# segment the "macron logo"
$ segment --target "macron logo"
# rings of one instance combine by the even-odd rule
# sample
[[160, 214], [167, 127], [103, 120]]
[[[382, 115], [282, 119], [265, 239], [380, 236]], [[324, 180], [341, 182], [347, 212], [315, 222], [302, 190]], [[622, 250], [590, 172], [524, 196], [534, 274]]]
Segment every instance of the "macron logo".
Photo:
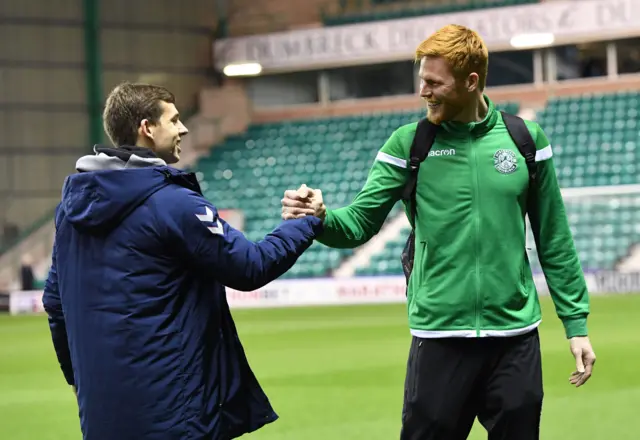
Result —
[[433, 150], [429, 152], [428, 156], [451, 156], [456, 155], [456, 150], [454, 149], [443, 149], [439, 150]]
[[[198, 219], [202, 222], [207, 223], [213, 223], [214, 216], [213, 213], [209, 207], [205, 206], [205, 214], [195, 214]], [[219, 235], [224, 235], [223, 227], [219, 219], [216, 219], [216, 224], [213, 226], [207, 228], [212, 234]]]

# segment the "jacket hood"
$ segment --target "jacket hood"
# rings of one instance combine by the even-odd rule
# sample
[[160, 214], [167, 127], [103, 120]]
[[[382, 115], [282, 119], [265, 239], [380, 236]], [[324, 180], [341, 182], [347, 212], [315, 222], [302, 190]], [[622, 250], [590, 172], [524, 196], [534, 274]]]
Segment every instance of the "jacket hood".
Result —
[[121, 147], [115, 148], [96, 146], [94, 150], [95, 154], [81, 157], [76, 164], [77, 173], [67, 177], [63, 186], [61, 207], [65, 212], [67, 220], [77, 228], [99, 232], [107, 232], [115, 227], [152, 194], [170, 183], [168, 176], [182, 172], [170, 168], [149, 149], [138, 147]]

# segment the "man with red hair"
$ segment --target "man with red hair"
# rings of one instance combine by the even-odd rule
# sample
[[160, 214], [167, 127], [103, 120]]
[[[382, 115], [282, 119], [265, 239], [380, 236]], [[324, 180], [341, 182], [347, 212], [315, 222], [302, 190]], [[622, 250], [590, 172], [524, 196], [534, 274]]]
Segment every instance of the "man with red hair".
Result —
[[[590, 378], [596, 358], [587, 335], [588, 292], [567, 219], [553, 163], [551, 146], [539, 124], [499, 112], [484, 92], [488, 68], [488, 51], [478, 33], [459, 25], [447, 25], [433, 34], [418, 46], [415, 59], [420, 61], [420, 96], [427, 101], [428, 120], [399, 127], [379, 151], [364, 187], [349, 206], [327, 211], [320, 190], [307, 188], [286, 191], [283, 201], [283, 219], [313, 215], [324, 219], [324, 231], [318, 240], [329, 247], [352, 248], [361, 245], [377, 234], [395, 203], [403, 199], [413, 230], [410, 241], [413, 257], [406, 261], [408, 315], [412, 341], [407, 369], [401, 440], [466, 440], [476, 416], [489, 433], [489, 440], [538, 440], [543, 394], [540, 342], [537, 328], [541, 321], [541, 309], [525, 247], [525, 214], [529, 215], [540, 261], [558, 315], [562, 322], [577, 366], [569, 381], [579, 387]], [[422, 125], [433, 127], [429, 154], [421, 165], [412, 148]], [[515, 117], [528, 140], [529, 155], [521, 154], [525, 146], [515, 142], [511, 124]], [[406, 197], [407, 182], [414, 178], [413, 197]]]

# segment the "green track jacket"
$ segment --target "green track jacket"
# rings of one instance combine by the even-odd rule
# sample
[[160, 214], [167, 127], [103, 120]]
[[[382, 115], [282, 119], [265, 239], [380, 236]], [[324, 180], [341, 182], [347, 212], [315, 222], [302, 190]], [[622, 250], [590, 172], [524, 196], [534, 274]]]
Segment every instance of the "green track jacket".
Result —
[[[525, 247], [526, 235], [525, 218], [528, 202], [529, 176], [525, 162], [507, 131], [500, 114], [486, 96], [489, 111], [484, 121], [473, 123], [444, 122], [428, 157], [420, 166], [417, 189], [416, 248], [414, 267], [408, 286], [408, 314], [411, 334], [421, 337], [462, 337], [511, 336], [524, 333], [538, 326], [541, 319], [541, 309]], [[529, 215], [541, 265], [558, 315], [564, 325], [567, 338], [587, 335], [588, 295], [586, 285], [569, 226], [555, 171], [549, 141], [537, 123], [526, 121], [537, 147], [538, 176], [533, 189], [535, 196], [529, 208]], [[407, 162], [417, 123], [411, 123], [396, 130], [378, 153], [364, 187], [349, 206], [326, 211], [325, 231], [318, 241], [330, 247], [351, 248], [361, 245], [377, 234], [395, 203], [399, 201], [408, 176]]]

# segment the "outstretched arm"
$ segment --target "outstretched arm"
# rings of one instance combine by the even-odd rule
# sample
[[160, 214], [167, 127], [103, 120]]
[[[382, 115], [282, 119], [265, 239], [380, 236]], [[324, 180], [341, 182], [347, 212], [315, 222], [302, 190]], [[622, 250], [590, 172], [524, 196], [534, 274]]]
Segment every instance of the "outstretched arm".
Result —
[[250, 291], [261, 287], [283, 275], [293, 266], [299, 257], [313, 242], [316, 236], [322, 229], [322, 221], [314, 216], [284, 222], [261, 240], [257, 242], [250, 241], [240, 232], [220, 218], [215, 207], [204, 198], [192, 192], [185, 192], [184, 198], [172, 209], [167, 221], [168, 233], [177, 249], [180, 249], [185, 258], [196, 270], [212, 275], [223, 284], [237, 290]]
[[[411, 144], [414, 131], [395, 131], [379, 152], [369, 173], [366, 183], [350, 205], [336, 209], [328, 209], [324, 218], [324, 231], [317, 240], [329, 247], [338, 248], [354, 248], [365, 243], [378, 233], [394, 204], [401, 198], [402, 190], [407, 178], [405, 151], [404, 145]], [[283, 200], [283, 218], [294, 218], [301, 215], [313, 213], [313, 209], [309, 210], [313, 204], [313, 200], [305, 198], [301, 191], [287, 191]]]

